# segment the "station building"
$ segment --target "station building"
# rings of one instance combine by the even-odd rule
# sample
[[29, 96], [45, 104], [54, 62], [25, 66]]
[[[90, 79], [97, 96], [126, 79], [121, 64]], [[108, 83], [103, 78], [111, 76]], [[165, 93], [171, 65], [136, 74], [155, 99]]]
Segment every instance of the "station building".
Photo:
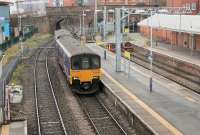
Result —
[[200, 16], [196, 15], [172, 15], [156, 14], [138, 23], [138, 24], [140, 28], [140, 33], [144, 36], [149, 37], [150, 35], [150, 26], [154, 27], [153, 28], [153, 38], [157, 41], [158, 41], [171, 45], [176, 46], [174, 47], [186, 48], [194, 50], [200, 51], [200, 30], [199, 26], [200, 22]]
[[99, 0], [100, 5], [125, 5], [140, 6], [153, 6], [157, 5], [158, 6], [162, 6], [166, 5], [166, 0]]
[[144, 20], [143, 20], [139, 23], [140, 27], [140, 31], [143, 36], [149, 37], [150, 35], [150, 20], [153, 19], [153, 26], [154, 24], [153, 31], [153, 38], [158, 41], [171, 45], [178, 47], [191, 49], [194, 50], [200, 51], [200, 30], [198, 26], [200, 23], [200, 16], [196, 15], [200, 13], [200, 0], [166, 0], [166, 5], [167, 7], [178, 8], [182, 8], [184, 7], [190, 9], [190, 10], [192, 12], [184, 13], [188, 15], [167, 15], [169, 19], [165, 18], [167, 16], [165, 15], [155, 15]]
[[[166, 0], [97, 0], [98, 4], [98, 5], [103, 6], [105, 5], [110, 6], [120, 6], [118, 5], [122, 6], [124, 5], [131, 6], [149, 6], [153, 5], [162, 6], [166, 5]], [[64, 6], [67, 5], [74, 5], [75, 3], [85, 5], [94, 5], [95, 1], [96, 0], [75, 0], [77, 1], [71, 0], [64, 0]]]
[[58, 7], [69, 6], [73, 6], [77, 5], [77, 1], [75, 0], [48, 0], [48, 6], [51, 7]]
[[63, 5], [66, 6], [75, 6], [76, 4], [76, 0], [63, 0]]
[[200, 0], [168, 0], [166, 1], [167, 7], [187, 7], [191, 8], [192, 12], [192, 14], [196, 14], [200, 13]]

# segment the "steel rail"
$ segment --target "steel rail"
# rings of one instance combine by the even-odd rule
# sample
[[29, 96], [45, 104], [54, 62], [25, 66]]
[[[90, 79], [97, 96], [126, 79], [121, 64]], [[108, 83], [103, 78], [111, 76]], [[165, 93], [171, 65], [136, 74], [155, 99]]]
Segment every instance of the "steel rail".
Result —
[[36, 110], [37, 123], [38, 131], [38, 135], [41, 135], [41, 129], [40, 122], [38, 104], [37, 89], [37, 84], [36, 73], [37, 63], [39, 56], [41, 52], [41, 50], [39, 50], [39, 52], [36, 57], [35, 59], [34, 70], [34, 93]]
[[[39, 50], [38, 54], [36, 54], [34, 68], [34, 89], [35, 103], [36, 111], [37, 123], [38, 131], [38, 135], [42, 135], [41, 129], [40, 118], [38, 103], [38, 99], [37, 92], [38, 94], [37, 89], [38, 89], [37, 78], [37, 63], [41, 52], [43, 48], [38, 48]], [[48, 61], [47, 63], [48, 59], [46, 55], [46, 61], [45, 66], [48, 79], [48, 80], [50, 87], [53, 97], [55, 105], [56, 105], [56, 109], [58, 113], [60, 122], [61, 123], [64, 134], [65, 135], [67, 135], [67, 132], [62, 118], [60, 110], [58, 106], [58, 105], [54, 92], [52, 84], [49, 73], [48, 68]]]
[[80, 105], [81, 103], [82, 108], [86, 114], [89, 120], [92, 124], [93, 128], [94, 127], [96, 134], [101, 135], [98, 129], [94, 123], [91, 117], [90, 116], [89, 112], [87, 111], [85, 106], [84, 106], [82, 101], [80, 97], [78, 96], [76, 97], [78, 98]]
[[124, 135], [128, 135], [127, 134], [125, 131], [118, 122], [107, 108], [97, 96], [96, 97], [97, 101], [99, 102], [109, 115], [115, 123], [120, 129], [123, 133]]
[[67, 135], [67, 133], [63, 120], [59, 107], [57, 100], [55, 96], [54, 90], [52, 84], [49, 73], [48, 64], [48, 56], [46, 56], [46, 71], [48, 78], [49, 83], [51, 90], [54, 100], [57, 110], [61, 124], [65, 135]]
[[[113, 120], [117, 127], [119, 127], [120, 131], [123, 133], [121, 134], [127, 135], [126, 131], [124, 130], [114, 117], [104, 104], [99, 100], [99, 97], [98, 99], [96, 95], [95, 97], [97, 101], [102, 107], [111, 119]], [[99, 130], [95, 124], [95, 123], [91, 117], [89, 111], [88, 111], [86, 106], [88, 105], [84, 105], [84, 102], [82, 101], [80, 96], [77, 96], [78, 99], [82, 107], [82, 108], [86, 114], [88, 118], [95, 130], [96, 134], [101, 135], [100, 131]]]

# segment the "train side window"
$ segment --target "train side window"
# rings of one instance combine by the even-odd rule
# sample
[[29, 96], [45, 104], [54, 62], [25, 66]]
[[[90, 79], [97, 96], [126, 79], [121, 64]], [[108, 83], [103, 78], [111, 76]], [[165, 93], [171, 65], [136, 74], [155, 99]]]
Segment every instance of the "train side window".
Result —
[[92, 63], [91, 61], [92, 70], [93, 69], [101, 68], [100, 67], [100, 61], [99, 57], [95, 56], [94, 56], [92, 57], [91, 58]]
[[80, 70], [81, 66], [80, 68], [80, 61], [79, 57], [73, 57], [72, 60], [72, 70]]

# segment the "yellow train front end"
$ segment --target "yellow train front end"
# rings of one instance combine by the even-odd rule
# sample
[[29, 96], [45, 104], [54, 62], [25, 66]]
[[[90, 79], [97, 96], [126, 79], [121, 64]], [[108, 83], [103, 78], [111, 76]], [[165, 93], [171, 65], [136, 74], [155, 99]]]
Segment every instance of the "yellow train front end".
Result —
[[101, 74], [101, 67], [100, 56], [99, 56], [95, 54], [80, 54], [82, 55], [77, 55], [72, 57], [71, 60], [70, 79], [70, 83], [75, 89], [73, 90], [77, 93], [82, 94], [87, 94], [96, 93], [94, 92], [98, 91], [100, 82]]
[[101, 70], [100, 69], [96, 69], [94, 70], [76, 70], [78, 71], [71, 70], [71, 83], [72, 85], [72, 81], [77, 79], [79, 80], [81, 84], [85, 82], [90, 82], [91, 84], [93, 80], [96, 79], [100, 79], [101, 74]]

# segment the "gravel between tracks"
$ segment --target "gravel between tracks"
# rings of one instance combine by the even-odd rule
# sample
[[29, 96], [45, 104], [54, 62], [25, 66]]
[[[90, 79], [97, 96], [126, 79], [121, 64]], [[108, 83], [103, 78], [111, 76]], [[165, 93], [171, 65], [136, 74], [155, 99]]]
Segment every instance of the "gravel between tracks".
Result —
[[[55, 52], [51, 52], [48, 58], [48, 63], [50, 76], [52, 81], [52, 85], [53, 85], [58, 103], [61, 109], [61, 114], [63, 115], [64, 119], [64, 123], [66, 127], [67, 130], [71, 130], [69, 134], [76, 135], [95, 135], [95, 134], [94, 130], [89, 121], [87, 117], [84, 113], [77, 99], [71, 91], [66, 82], [65, 75], [64, 77], [63, 73], [58, 65], [57, 61], [55, 50]], [[17, 119], [22, 119], [26, 118], [28, 123], [28, 134], [31, 135], [37, 135], [37, 129], [35, 115], [34, 92], [34, 82], [33, 78], [34, 60], [34, 54], [33, 56], [27, 59], [23, 60], [24, 67], [24, 71], [22, 75], [21, 74], [20, 79], [22, 79], [22, 84], [24, 88], [24, 98], [22, 104], [12, 106], [12, 119], [16, 120]], [[125, 119], [123, 122], [122, 120], [123, 127], [128, 128], [128, 134], [132, 134], [135, 132], [126, 124], [128, 123]], [[114, 111], [116, 111], [117, 110], [113, 110], [112, 105], [106, 100], [109, 106], [110, 104], [111, 106], [111, 112], [116, 114], [116, 116], [121, 115], [120, 113]], [[120, 116], [119, 119], [120, 121], [124, 118]], [[104, 100], [107, 98], [103, 97], [102, 99]]]
[[102, 92], [98, 94], [97, 97], [98, 98], [99, 98], [110, 112], [113, 116], [119, 123], [126, 132], [128, 134], [133, 135], [137, 135], [135, 129], [128, 123], [130, 123], [126, 116], [125, 116], [126, 114], [121, 113], [116, 107], [108, 96], [103, 92]]
[[64, 121], [67, 125], [69, 121], [73, 121], [74, 125], [75, 134], [84, 135], [95, 135], [95, 134], [87, 118], [81, 109], [81, 108], [77, 100], [74, 96], [67, 84], [66, 80], [63, 74], [63, 73], [58, 65], [55, 57], [51, 59], [48, 61], [49, 65], [50, 74], [55, 92], [57, 98], [60, 105], [62, 105], [61, 108], [62, 108], [61, 113], [67, 113], [71, 114], [72, 117], [71, 120]]

